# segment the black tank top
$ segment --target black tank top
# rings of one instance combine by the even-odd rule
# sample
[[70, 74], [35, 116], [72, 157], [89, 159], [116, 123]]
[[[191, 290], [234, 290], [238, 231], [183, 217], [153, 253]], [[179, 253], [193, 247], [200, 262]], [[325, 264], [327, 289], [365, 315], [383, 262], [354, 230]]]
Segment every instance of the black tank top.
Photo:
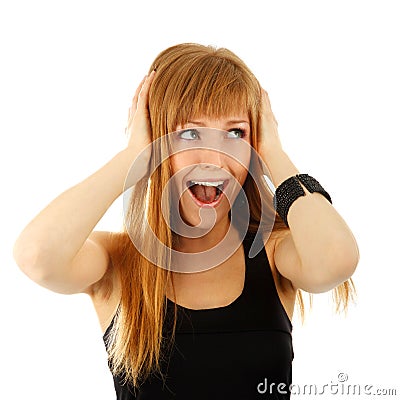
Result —
[[[113, 376], [118, 400], [197, 400], [234, 400], [289, 399], [292, 380], [292, 362], [294, 357], [292, 343], [292, 325], [279, 299], [265, 249], [262, 245], [261, 251], [252, 259], [248, 255], [254, 236], [247, 234], [243, 241], [246, 268], [244, 288], [240, 296], [227, 306], [209, 309], [193, 310], [178, 305], [177, 325], [174, 343], [163, 364], [164, 381], [155, 373], [142, 383], [140, 387], [135, 389], [129, 385], [124, 385], [120, 376]], [[165, 327], [165, 332], [170, 332], [173, 317], [174, 303], [168, 299]], [[112, 327], [113, 321], [106, 331], [103, 338], [106, 344], [108, 335]]]

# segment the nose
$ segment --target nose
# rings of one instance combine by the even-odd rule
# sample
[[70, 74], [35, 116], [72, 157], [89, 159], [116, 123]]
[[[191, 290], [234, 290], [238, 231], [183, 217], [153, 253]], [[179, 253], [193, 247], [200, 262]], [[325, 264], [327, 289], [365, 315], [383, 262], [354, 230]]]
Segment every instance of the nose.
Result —
[[202, 148], [197, 150], [198, 154], [197, 157], [199, 164], [202, 164], [202, 168], [209, 169], [213, 169], [226, 167], [227, 162], [226, 161], [226, 156], [223, 152], [219, 151], [221, 150], [213, 149]]

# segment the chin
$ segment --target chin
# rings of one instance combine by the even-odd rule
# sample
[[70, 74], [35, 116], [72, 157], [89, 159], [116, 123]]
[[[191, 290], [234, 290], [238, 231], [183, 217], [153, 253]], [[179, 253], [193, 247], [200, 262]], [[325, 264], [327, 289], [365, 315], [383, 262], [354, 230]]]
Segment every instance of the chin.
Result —
[[185, 223], [191, 227], [198, 229], [200, 231], [204, 231], [204, 234], [211, 230], [228, 218], [229, 207], [222, 203], [217, 208], [209, 207], [194, 207], [191, 199], [187, 199], [188, 201], [184, 201], [180, 203], [180, 214], [182, 219]]

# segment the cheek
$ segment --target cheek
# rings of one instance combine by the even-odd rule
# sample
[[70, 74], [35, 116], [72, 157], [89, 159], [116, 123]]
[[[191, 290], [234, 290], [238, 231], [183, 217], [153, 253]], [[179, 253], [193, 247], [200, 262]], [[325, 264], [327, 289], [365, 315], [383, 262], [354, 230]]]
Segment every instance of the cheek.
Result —
[[171, 157], [170, 155], [170, 162], [171, 166], [172, 174], [175, 174], [181, 171], [187, 167], [191, 166], [193, 164], [193, 160], [191, 156], [188, 151], [184, 151], [172, 155]]
[[192, 161], [191, 158], [184, 154], [183, 152], [172, 155], [170, 158], [171, 178], [171, 184], [173, 184], [174, 190], [174, 194], [177, 198], [179, 200], [186, 190], [186, 187], [184, 183], [185, 177], [190, 170]]
[[248, 174], [248, 169], [241, 166], [239, 170], [238, 171], [238, 181], [239, 181], [241, 185], [243, 185], [245, 181]]
[[240, 183], [243, 184], [248, 174], [249, 168], [250, 170], [251, 156], [251, 152], [249, 147], [245, 153], [244, 153], [240, 159], [240, 162], [237, 161], [232, 164], [233, 171], [235, 171], [235, 175]]

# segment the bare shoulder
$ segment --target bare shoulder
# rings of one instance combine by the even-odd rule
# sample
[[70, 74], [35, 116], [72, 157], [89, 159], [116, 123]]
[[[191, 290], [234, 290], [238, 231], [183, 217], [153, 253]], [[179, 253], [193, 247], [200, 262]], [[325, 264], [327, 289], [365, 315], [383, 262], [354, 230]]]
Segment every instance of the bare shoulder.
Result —
[[275, 249], [277, 245], [283, 238], [287, 236], [288, 232], [284, 232], [274, 233], [270, 235], [264, 245], [277, 291], [282, 304], [284, 308], [290, 319], [292, 319], [296, 298], [297, 290], [293, 286], [290, 280], [284, 277], [278, 270], [276, 266], [275, 257]]

